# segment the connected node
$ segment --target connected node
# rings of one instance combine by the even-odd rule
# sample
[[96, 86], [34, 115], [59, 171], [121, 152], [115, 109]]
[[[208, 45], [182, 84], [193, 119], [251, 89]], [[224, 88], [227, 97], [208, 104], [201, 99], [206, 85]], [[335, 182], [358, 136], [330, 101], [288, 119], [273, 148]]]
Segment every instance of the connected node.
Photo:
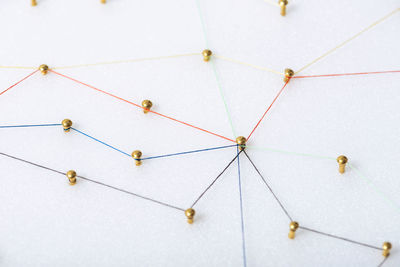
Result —
[[345, 171], [345, 168], [348, 161], [347, 157], [343, 155], [340, 155], [337, 159], [337, 161], [339, 165], [339, 171], [342, 175]]
[[72, 126], [72, 121], [69, 119], [64, 119], [62, 122], [62, 127], [63, 125], [64, 132], [69, 132]]
[[290, 228], [289, 233], [288, 235], [289, 239], [293, 239], [295, 238], [295, 234], [296, 230], [300, 227], [299, 226], [298, 222], [294, 221], [293, 220], [290, 224]]
[[191, 208], [190, 208], [186, 210], [185, 213], [185, 214], [187, 218], [187, 222], [190, 224], [192, 224], [194, 220], [195, 212], [195, 210]]
[[392, 247], [392, 244], [389, 242], [384, 242], [382, 247], [383, 249], [382, 255], [385, 257], [388, 257], [390, 255], [390, 251]]
[[49, 69], [48, 65], [44, 64], [43, 64], [39, 66], [39, 69], [42, 74], [45, 75], [47, 74]]
[[285, 73], [284, 82], [288, 82], [290, 78], [294, 76], [294, 71], [291, 69], [287, 68], [286, 70], [285, 68], [284, 75]]
[[70, 185], [75, 185], [76, 183], [76, 177], [77, 175], [75, 171], [73, 170], [71, 170], [67, 172], [66, 175], [69, 180]]
[[31, 6], [37, 6], [37, 1], [35, 0], [31, 0]]
[[210, 60], [212, 53], [212, 51], [208, 49], [204, 50], [203, 50], [202, 54], [203, 56], [203, 60], [206, 62], [208, 62]]
[[246, 144], [247, 140], [245, 137], [241, 136], [240, 136], [236, 138], [236, 142], [239, 146], [240, 151], [241, 150], [244, 150], [246, 148]]
[[278, 3], [280, 7], [281, 11], [281, 13], [280, 11], [281, 16], [285, 16], [286, 14], [286, 7], [288, 3], [288, 1], [286, 0], [279, 0]]
[[140, 166], [142, 163], [141, 159], [142, 153], [140, 150], [136, 150], [132, 152], [131, 156], [134, 158], [136, 166]]
[[143, 111], [145, 114], [149, 112], [149, 111], [153, 105], [153, 103], [149, 100], [143, 100], [142, 103]]

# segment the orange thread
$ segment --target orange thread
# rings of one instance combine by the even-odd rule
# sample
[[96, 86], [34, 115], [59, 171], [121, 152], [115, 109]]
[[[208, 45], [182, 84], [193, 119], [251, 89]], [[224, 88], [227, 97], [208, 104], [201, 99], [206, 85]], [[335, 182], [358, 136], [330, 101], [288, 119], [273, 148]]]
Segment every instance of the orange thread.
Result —
[[[147, 110], [148, 109], [143, 108], [142, 106], [127, 100], [112, 94], [85, 83], [77, 80], [71, 77], [64, 75], [53, 70], [48, 70], [53, 73], [73, 81], [88, 87], [97, 91], [105, 94], [125, 102], [145, 110]], [[213, 135], [224, 139], [232, 142], [236, 142], [233, 140], [218, 134], [209, 131], [193, 125], [179, 120], [160, 113], [150, 110], [148, 110], [150, 112], [158, 115], [171, 120], [185, 125], [199, 130]]]
[[342, 76], [359, 75], [377, 74], [392, 73], [399, 73], [400, 71], [400, 70], [395, 70], [391, 71], [387, 71], [371, 72], [350, 73], [336, 74], [315, 75], [303, 76], [295, 76], [291, 78], [306, 78], [323, 77], [327, 77]]
[[31, 73], [27, 76], [22, 79], [11, 86], [5, 90], [0, 93], [0, 95], [1, 95], [8, 91], [17, 85], [30, 77], [38, 71], [39, 70], [35, 70], [35, 71]]
[[247, 138], [248, 141], [249, 139], [257, 128], [266, 115], [273, 105], [284, 89], [291, 79], [291, 77], [290, 76], [288, 80], [281, 89], [276, 96], [273, 101], [268, 108], [264, 113], [263, 115]]

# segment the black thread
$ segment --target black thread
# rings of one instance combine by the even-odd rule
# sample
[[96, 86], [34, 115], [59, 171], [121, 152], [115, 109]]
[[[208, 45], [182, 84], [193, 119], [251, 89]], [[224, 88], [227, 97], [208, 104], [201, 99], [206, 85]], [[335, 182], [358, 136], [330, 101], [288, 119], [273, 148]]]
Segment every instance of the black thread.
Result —
[[228, 168], [236, 159], [240, 154], [240, 153], [244, 151], [245, 150], [243, 150], [239, 152], [229, 163], [223, 170], [213, 181], [200, 195], [194, 202], [191, 206], [192, 209], [197, 203], [204, 195], [212, 186], [220, 177]]

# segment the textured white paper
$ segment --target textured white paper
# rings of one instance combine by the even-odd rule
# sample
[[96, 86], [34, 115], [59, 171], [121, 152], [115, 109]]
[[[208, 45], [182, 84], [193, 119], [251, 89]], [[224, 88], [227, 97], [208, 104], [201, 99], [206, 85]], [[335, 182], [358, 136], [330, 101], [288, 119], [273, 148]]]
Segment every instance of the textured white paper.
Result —
[[[139, 104], [144, 99], [152, 99], [156, 111], [230, 138], [234, 137], [211, 63], [205, 63], [200, 55], [168, 59], [57, 70], [61, 66], [201, 52], [208, 47], [217, 55], [281, 71], [288, 67], [297, 70], [400, 6], [398, 1], [341, 1], [325, 0], [290, 1], [286, 17], [279, 16], [279, 7], [260, 0], [199, 0], [208, 42], [207, 46], [195, 0], [144, 1], [110, 0], [104, 6], [97, 0], [38, 0], [38, 6], [33, 8], [28, 1], [1, 0], [0, 5], [0, 66], [38, 66], [44, 63], [59, 72]], [[400, 266], [400, 233], [398, 224], [400, 217], [400, 127], [400, 73], [324, 78], [292, 79], [249, 141], [247, 152], [292, 217], [303, 226], [380, 247], [385, 240], [393, 243], [393, 251], [384, 266]], [[71, 188], [66, 177], [0, 155], [0, 266], [243, 266], [237, 161], [233, 163], [195, 207], [196, 211], [195, 224], [189, 225], [183, 212], [81, 180]], [[69, 117], [76, 128], [128, 153], [140, 148], [145, 157], [233, 144], [223, 139], [152, 114], [145, 114], [138, 108], [51, 73], [44, 77], [38, 73], [0, 96], [0, 125], [58, 123]], [[40, 127], [36, 128], [0, 129], [0, 151], [63, 172], [74, 169], [79, 175], [183, 208], [188, 208], [236, 154], [236, 147], [219, 150], [145, 161], [141, 167], [136, 167], [132, 159], [76, 132], [64, 134], [61, 127]], [[376, 266], [384, 259], [380, 251], [298, 229], [295, 240], [288, 239], [289, 221], [245, 156], [240, 155], [247, 266]], [[237, 135], [248, 135], [284, 84], [280, 75], [213, 58], [220, 84]], [[400, 70], [399, 36], [400, 16], [399, 12], [299, 74], [304, 75]], [[334, 157], [344, 153], [361, 175], [349, 167], [344, 175], [337, 173], [337, 161], [270, 151], [266, 148]], [[0, 92], [30, 73], [30, 69], [0, 69]]]

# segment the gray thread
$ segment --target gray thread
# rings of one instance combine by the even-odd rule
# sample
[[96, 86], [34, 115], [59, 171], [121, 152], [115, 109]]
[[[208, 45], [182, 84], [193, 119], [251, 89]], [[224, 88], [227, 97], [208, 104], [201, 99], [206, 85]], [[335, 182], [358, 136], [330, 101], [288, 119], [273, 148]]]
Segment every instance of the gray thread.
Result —
[[65, 175], [65, 173], [49, 168], [32, 162], [19, 158], [13, 156], [0, 152], [0, 154], [13, 159], [21, 161], [34, 166], [41, 168], [57, 173], [64, 175]]
[[[124, 190], [119, 188], [96, 181], [85, 177], [79, 176], [77, 176], [77, 177], [87, 181], [101, 185], [118, 191], [138, 197], [161, 205], [183, 211], [185, 211], [185, 209], [180, 208], [154, 199], [139, 195], [135, 193]], [[0, 154], [13, 159], [32, 165], [41, 168], [57, 173], [62, 175], [66, 175], [65, 173], [60, 171], [49, 168], [23, 159], [16, 157], [0, 152]]]
[[87, 181], [101, 185], [118, 191], [128, 194], [156, 203], [169, 207], [173, 208], [178, 210], [185, 211], [185, 209], [174, 206], [157, 200], [143, 196], [137, 194], [129, 191], [122, 189], [97, 181], [85, 177], [79, 176], [77, 174], [77, 177]]
[[292, 217], [289, 214], [281, 202], [277, 197], [270, 186], [269, 185], [258, 169], [250, 158], [246, 152], [243, 149], [244, 153], [261, 178], [268, 188], [278, 203], [284, 212], [290, 220], [291, 221], [293, 221]]
[[389, 257], [385, 257], [383, 260], [377, 267], [381, 267], [385, 262], [388, 258]]
[[[292, 219], [284, 207], [274, 193], [271, 188], [268, 184], [246, 152], [242, 150], [235, 156], [217, 177], [213, 181], [206, 189], [196, 200], [191, 207], [193, 207], [204, 195], [228, 168], [236, 159], [240, 154], [242, 152], [244, 152], [246, 156], [269, 189], [279, 204], [290, 220]], [[131, 192], [97, 181], [81, 176], [77, 176], [77, 177], [90, 182], [94, 183], [128, 194], [162, 205], [168, 207], [183, 211], [186, 210], [154, 199], [139, 195], [135, 193]], [[378, 247], [356, 241], [323, 232], [308, 228], [303, 226], [299, 226], [299, 228], [319, 234], [338, 239], [352, 243], [371, 248], [379, 250], [384, 250]], [[23, 159], [0, 152], [0, 155], [2, 155], [22, 162], [41, 168], [63, 175], [65, 175], [65, 173], [54, 169], [31, 162]], [[388, 257], [384, 257], [386, 258], [377, 266], [380, 267], [384, 264]]]
[[313, 232], [330, 237], [338, 239], [352, 243], [367, 247], [379, 250], [383, 250], [384, 249], [371, 245], [367, 244], [352, 240], [345, 238], [330, 234], [322, 232], [316, 230], [301, 226], [298, 227], [301, 228], [301, 229]]

